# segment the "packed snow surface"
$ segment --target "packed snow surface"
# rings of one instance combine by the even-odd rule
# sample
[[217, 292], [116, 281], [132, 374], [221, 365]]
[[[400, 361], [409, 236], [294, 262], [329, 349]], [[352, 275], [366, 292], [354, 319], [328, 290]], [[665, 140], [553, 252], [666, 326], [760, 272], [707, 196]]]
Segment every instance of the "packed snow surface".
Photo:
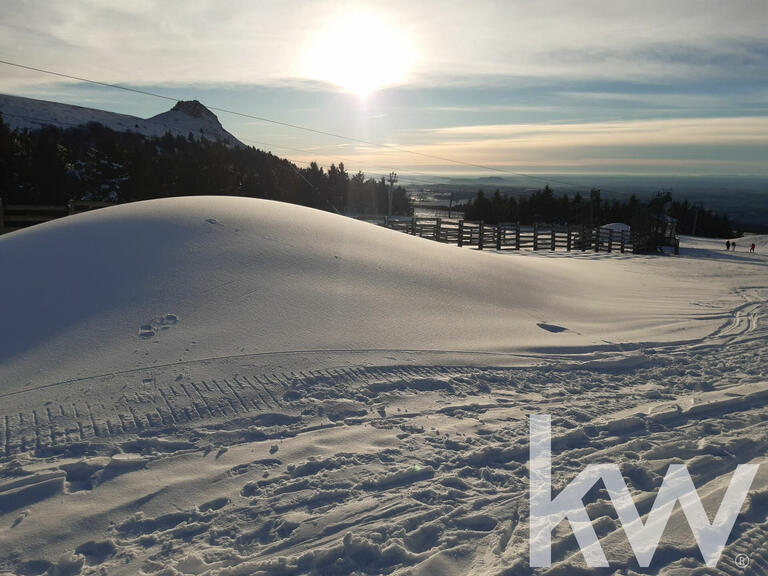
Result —
[[[70, 217], [0, 237], [0, 304], [4, 325], [0, 340], [0, 569], [21, 574], [528, 574], [528, 414], [552, 415], [555, 490], [590, 463], [617, 462], [641, 511], [647, 512], [669, 464], [685, 463], [712, 519], [736, 464], [764, 462], [766, 452], [768, 244], [764, 237], [738, 239], [737, 251], [726, 252], [724, 242], [683, 237], [680, 256], [546, 252], [483, 252], [435, 243], [328, 213], [269, 201], [237, 198], [199, 197], [135, 203]], [[746, 553], [756, 574], [767, 569], [768, 469], [762, 465], [715, 571], [743, 575], [735, 558]], [[705, 573], [703, 560], [678, 508], [647, 573]], [[592, 490], [584, 500], [615, 572], [640, 571], [604, 491]], [[585, 564], [567, 523], [554, 530], [552, 574], [572, 574]]]

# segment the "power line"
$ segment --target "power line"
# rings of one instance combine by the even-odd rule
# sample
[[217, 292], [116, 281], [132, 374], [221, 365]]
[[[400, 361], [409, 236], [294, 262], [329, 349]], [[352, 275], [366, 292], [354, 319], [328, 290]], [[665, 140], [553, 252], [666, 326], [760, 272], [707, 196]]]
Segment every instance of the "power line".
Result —
[[151, 92], [132, 88], [116, 84], [112, 84], [76, 76], [33, 67], [8, 61], [0, 60], [0, 64], [3, 64], [37, 72], [74, 80], [99, 85], [105, 87], [114, 88], [144, 95], [177, 102], [180, 101], [179, 99]]
[[[34, 117], [5, 112], [2, 116], [27, 121], [41, 126], [50, 125], [63, 127], [65, 128], [82, 126], [80, 123]], [[271, 147], [296, 151], [309, 154], [314, 154], [315, 152], [309, 150], [278, 145], [267, 142], [241, 138], [242, 141], [253, 144], [259, 144]], [[410, 176], [406, 175], [404, 179], [411, 181], [416, 184], [435, 186], [440, 186], [432, 179], [426, 178], [418, 178], [418, 176]], [[299, 164], [310, 165], [311, 162], [295, 159], [283, 156], [282, 158], [292, 164]], [[304, 177], [301, 173], [297, 171], [298, 176], [314, 189], [319, 192], [315, 186]], [[384, 177], [385, 173], [366, 171], [369, 176]], [[389, 167], [385, 170], [391, 170]], [[334, 210], [338, 211], [335, 206]]]
[[[210, 110], [294, 129], [375, 147], [382, 148], [458, 165], [501, 173], [548, 183], [550, 182], [576, 188], [587, 189], [590, 187], [559, 179], [533, 175], [492, 166], [473, 163], [442, 156], [417, 151], [390, 144], [381, 143], [308, 127], [252, 114], [206, 105]], [[144, 90], [129, 87], [118, 84], [108, 83], [82, 77], [44, 69], [4, 60], [0, 60], [1, 64], [59, 77], [116, 89], [175, 102], [181, 101], [182, 99]]]
[[[588, 188], [585, 186], [562, 180], [532, 175], [491, 166], [473, 163], [442, 156], [417, 151], [390, 144], [381, 143], [308, 127], [252, 114], [227, 109], [213, 106], [207, 106], [210, 110], [312, 133], [399, 152], [469, 167], [547, 182], [557, 183], [577, 188]], [[0, 64], [16, 67], [36, 72], [121, 90], [176, 102], [181, 101], [181, 99], [153, 92], [133, 88], [117, 84], [108, 83], [77, 76], [21, 64], [0, 59]]]
[[[182, 99], [144, 90], [136, 89], [118, 84], [102, 82], [82, 77], [30, 66], [3, 60], [0, 60], [0, 64], [12, 66], [32, 71], [92, 84], [104, 87], [112, 88], [175, 102], [181, 101]], [[423, 154], [415, 151], [407, 151], [390, 145], [359, 139], [289, 123], [278, 121], [263, 117], [211, 106], [206, 106], [210, 109], [215, 111], [248, 118], [305, 131], [378, 147], [383, 147], [415, 154]], [[302, 149], [283, 146], [250, 140], [250, 142], [263, 144], [271, 147], [297, 151], [313, 155], [315, 152]], [[440, 185], [431, 178], [427, 178], [425, 184], [432, 185]], [[408, 178], [415, 181], [415, 178]], [[392, 170], [388, 166], [387, 170]]]
[[[301, 161], [296, 161], [288, 158], [284, 158], [300, 178], [317, 193], [319, 198], [324, 199], [327, 204], [337, 213], [340, 214], [340, 212], [336, 206], [326, 198], [324, 198], [320, 190], [302, 174], [300, 170], [295, 165], [296, 162], [305, 163]], [[48, 120], [14, 114], [4, 114], [7, 116], [29, 121], [42, 125], [51, 125], [65, 127], [77, 127], [82, 125], [80, 124], [60, 121]]]

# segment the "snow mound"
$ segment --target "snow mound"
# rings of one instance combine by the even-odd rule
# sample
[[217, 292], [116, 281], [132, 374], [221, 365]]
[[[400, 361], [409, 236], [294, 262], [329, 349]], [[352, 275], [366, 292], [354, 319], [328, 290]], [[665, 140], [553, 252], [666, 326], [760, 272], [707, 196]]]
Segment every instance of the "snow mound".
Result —
[[744, 247], [748, 249], [751, 244], [754, 243], [756, 251], [765, 254], [768, 249], [768, 235], [746, 235], [739, 239], [738, 240], [739, 244]]
[[630, 232], [631, 230], [630, 225], [623, 223], [609, 223], [601, 226], [601, 229], [612, 230], [616, 232]]
[[[190, 197], [139, 202], [74, 216], [0, 237], [0, 255], [6, 279], [0, 286], [6, 330], [0, 335], [0, 376], [5, 385], [105, 373], [115, 370], [225, 356], [305, 350], [449, 350], [506, 352], [528, 348], [603, 344], [610, 335], [620, 341], [673, 337], [688, 301], [669, 292], [667, 300], [642, 303], [641, 272], [607, 262], [505, 257], [443, 245], [337, 215], [273, 201], [228, 197]], [[558, 332], [540, 328], [545, 324], [564, 328]], [[616, 310], [621, 310], [622, 323], [615, 323]]]

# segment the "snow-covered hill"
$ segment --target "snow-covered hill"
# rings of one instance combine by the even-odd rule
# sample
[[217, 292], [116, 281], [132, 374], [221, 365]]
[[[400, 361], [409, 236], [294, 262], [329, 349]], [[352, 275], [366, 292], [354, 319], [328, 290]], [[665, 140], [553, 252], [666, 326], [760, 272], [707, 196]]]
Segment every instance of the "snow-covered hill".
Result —
[[[688, 293], [698, 285], [682, 277], [646, 276], [644, 267], [630, 265], [608, 266], [602, 261], [563, 259], [553, 262], [539, 258], [500, 258], [490, 253], [476, 253], [409, 236], [333, 214], [278, 202], [234, 197], [199, 197], [134, 203], [64, 219], [1, 238], [0, 255], [6, 269], [25, 271], [9, 275], [0, 286], [1, 302], [21, 302], [3, 315], [15, 331], [0, 349], [0, 376], [20, 386], [142, 366], [233, 354], [325, 349], [346, 350], [369, 349], [501, 351], [597, 346], [610, 342], [677, 339], [682, 329], [707, 330], [707, 315], [690, 303]], [[177, 327], [147, 339], [139, 338], [141, 326], [168, 312], [182, 318]], [[29, 350], [35, 350], [47, 359], [45, 368]], [[89, 350], [85, 358], [76, 350]]]
[[180, 101], [169, 111], [147, 119], [89, 108], [14, 96], [0, 94], [0, 111], [4, 122], [13, 128], [34, 130], [46, 125], [52, 125], [65, 128], [96, 122], [116, 131], [130, 131], [150, 136], [162, 136], [168, 132], [172, 134], [186, 137], [190, 134], [197, 138], [219, 141], [236, 146], [244, 145], [223, 128], [215, 115], [198, 101]]
[[[485, 253], [444, 245], [299, 206], [245, 198], [202, 197], [141, 202], [75, 216], [0, 237], [0, 317], [0, 570], [18, 574], [156, 574], [285, 575], [396, 574], [464, 576], [528, 574], [528, 415], [552, 415], [554, 485], [561, 487], [588, 464], [617, 463], [640, 509], [647, 512], [670, 463], [685, 463], [712, 519], [736, 464], [762, 465], [716, 569], [706, 573], [742, 574], [735, 559], [746, 553], [756, 574], [768, 567], [765, 535], [768, 524], [765, 420], [768, 397], [768, 268], [765, 254], [726, 253], [719, 242], [683, 239], [680, 257], [585, 253]], [[678, 506], [647, 574], [697, 574], [706, 568]], [[638, 567], [604, 490], [592, 490], [583, 498], [614, 571], [629, 574]], [[570, 529], [560, 527], [553, 532], [553, 568], [543, 574], [588, 573]]]

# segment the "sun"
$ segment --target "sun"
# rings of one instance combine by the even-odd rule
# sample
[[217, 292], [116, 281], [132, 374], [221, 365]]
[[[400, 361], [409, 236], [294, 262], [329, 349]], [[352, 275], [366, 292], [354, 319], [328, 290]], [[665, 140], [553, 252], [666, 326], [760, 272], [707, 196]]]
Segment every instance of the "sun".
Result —
[[415, 51], [407, 35], [381, 17], [370, 13], [361, 13], [338, 18], [330, 22], [317, 33], [308, 46], [304, 64], [304, 76], [333, 84], [348, 92], [364, 97], [379, 89], [401, 83], [405, 80], [415, 63]]

